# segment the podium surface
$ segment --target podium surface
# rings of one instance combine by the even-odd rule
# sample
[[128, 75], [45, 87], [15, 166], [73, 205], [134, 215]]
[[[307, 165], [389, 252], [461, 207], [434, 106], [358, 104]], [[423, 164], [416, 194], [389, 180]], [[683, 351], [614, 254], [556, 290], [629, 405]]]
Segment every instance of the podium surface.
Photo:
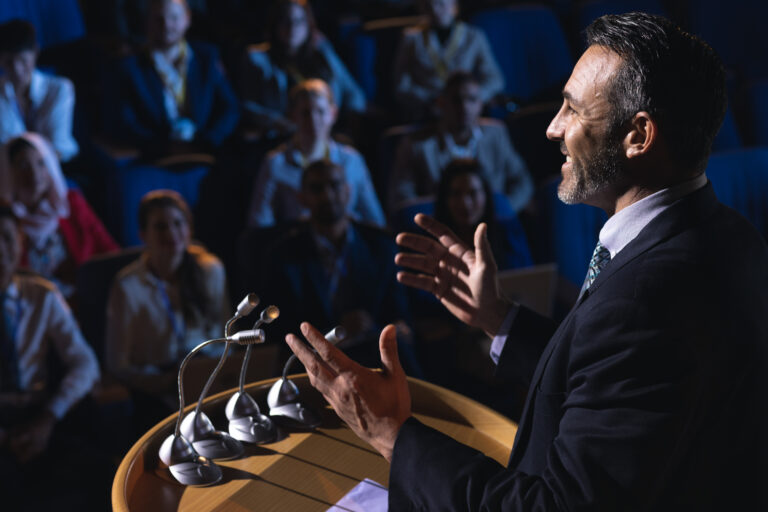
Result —
[[[258, 511], [325, 511], [366, 477], [388, 487], [389, 463], [369, 445], [361, 440], [338, 418], [319, 393], [311, 387], [307, 375], [290, 376], [300, 390], [303, 401], [321, 415], [322, 425], [311, 431], [281, 426], [278, 441], [261, 445], [245, 445], [245, 455], [238, 459], [215, 462], [222, 468], [223, 478], [218, 484], [206, 487], [186, 487], [176, 482], [158, 458], [158, 451], [164, 439], [173, 433], [176, 420], [175, 414], [160, 422], [137, 441], [123, 459], [116, 473], [112, 489], [112, 503], [114, 512], [157, 511], [195, 512], [200, 511], [235, 512]], [[424, 423], [480, 451], [506, 466], [516, 431], [516, 424], [498, 413], [462, 395], [417, 379], [408, 378], [414, 416]], [[234, 389], [210, 397], [203, 403], [203, 409], [218, 429], [226, 431], [227, 425], [224, 408]], [[266, 393], [277, 378], [250, 384], [246, 389], [266, 413]], [[185, 414], [195, 408], [193, 404], [185, 409]]]

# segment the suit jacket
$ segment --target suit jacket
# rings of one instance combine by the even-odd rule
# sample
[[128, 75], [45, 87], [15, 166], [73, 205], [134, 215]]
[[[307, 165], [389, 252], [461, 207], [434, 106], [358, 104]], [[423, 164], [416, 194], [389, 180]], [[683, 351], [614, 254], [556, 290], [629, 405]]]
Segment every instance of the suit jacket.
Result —
[[[396, 209], [398, 205], [422, 196], [427, 196], [436, 194], [442, 172], [455, 157], [447, 146], [444, 132], [438, 127], [430, 127], [403, 140], [398, 148], [395, 163], [391, 171], [390, 188], [391, 208]], [[477, 129], [477, 144], [474, 157], [479, 163], [492, 190], [506, 195], [515, 211], [521, 210], [530, 200], [534, 192], [533, 182], [526, 165], [510, 141], [507, 131], [503, 124], [493, 119], [480, 119]]]
[[399, 319], [407, 319], [407, 307], [404, 288], [396, 280], [394, 258], [396, 247], [390, 235], [381, 229], [352, 222], [350, 228], [353, 232], [349, 244], [344, 270], [349, 286], [340, 283], [335, 307], [329, 299], [329, 280], [321, 262], [319, 252], [308, 223], [304, 222], [299, 224], [267, 251], [271, 255], [266, 265], [265, 296], [279, 306], [284, 313], [274, 327], [279, 331], [297, 333], [300, 321], [308, 321], [324, 332], [339, 324], [342, 312], [361, 308], [371, 314], [378, 327]]
[[[120, 61], [118, 68], [118, 106], [117, 114], [118, 134], [126, 140], [145, 148], [150, 147], [160, 148], [169, 141], [171, 126], [166, 113], [163, 96], [163, 84], [153, 65], [149, 54], [145, 52]], [[238, 101], [221, 70], [217, 51], [211, 46], [198, 43], [189, 43], [193, 55], [188, 65], [186, 91], [187, 112], [185, 116], [191, 119], [196, 125], [195, 141], [213, 147], [219, 146], [234, 130], [239, 118]]]
[[768, 250], [758, 234], [743, 218], [717, 201], [709, 184], [670, 207], [651, 222], [605, 268], [552, 335], [554, 327], [527, 309], [519, 309], [499, 362], [498, 372], [530, 381], [529, 394], [507, 469], [410, 418], [401, 430], [395, 446], [390, 475], [390, 510], [423, 510], [765, 510], [766, 452], [766, 359], [768, 339]]

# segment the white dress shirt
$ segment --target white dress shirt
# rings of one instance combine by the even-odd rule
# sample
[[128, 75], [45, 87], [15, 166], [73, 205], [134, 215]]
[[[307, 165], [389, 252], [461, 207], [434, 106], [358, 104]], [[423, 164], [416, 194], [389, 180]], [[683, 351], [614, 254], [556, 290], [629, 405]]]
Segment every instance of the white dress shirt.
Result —
[[73, 114], [75, 99], [74, 87], [71, 81], [63, 77], [50, 75], [35, 69], [32, 74], [29, 93], [30, 104], [24, 117], [18, 107], [17, 96], [12, 83], [5, 77], [0, 77], [0, 142], [4, 143], [8, 140], [25, 132], [33, 132], [41, 134], [51, 142], [61, 161], [68, 161], [78, 153], [79, 147], [72, 134]]
[[20, 387], [22, 391], [44, 390], [48, 386], [47, 359], [50, 348], [54, 349], [65, 370], [63, 378], [47, 404], [47, 409], [58, 419], [62, 418], [70, 408], [90, 391], [100, 376], [98, 362], [94, 352], [83, 337], [76, 321], [63, 297], [52, 283], [38, 276], [15, 275], [6, 291], [7, 295], [2, 306], [12, 332], [18, 358]]

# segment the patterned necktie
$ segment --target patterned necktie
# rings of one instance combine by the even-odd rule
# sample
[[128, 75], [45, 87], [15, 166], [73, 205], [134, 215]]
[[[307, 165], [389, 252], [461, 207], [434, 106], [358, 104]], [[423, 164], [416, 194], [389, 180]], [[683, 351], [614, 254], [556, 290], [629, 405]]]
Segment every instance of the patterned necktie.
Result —
[[603, 268], [607, 265], [611, 258], [609, 250], [604, 247], [600, 241], [598, 241], [589, 264], [587, 275], [581, 289], [581, 294], [583, 294], [593, 283]]
[[0, 293], [0, 391], [7, 392], [19, 390], [18, 360], [15, 342], [12, 335], [9, 331], [9, 320], [5, 311], [6, 293]]

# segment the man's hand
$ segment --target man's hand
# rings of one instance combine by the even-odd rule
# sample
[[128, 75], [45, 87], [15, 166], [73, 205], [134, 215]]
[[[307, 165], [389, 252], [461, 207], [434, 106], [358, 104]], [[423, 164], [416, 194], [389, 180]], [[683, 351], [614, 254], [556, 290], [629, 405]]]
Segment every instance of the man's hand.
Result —
[[419, 272], [398, 272], [397, 279], [403, 284], [424, 290], [435, 295], [455, 317], [471, 326], [481, 328], [491, 337], [495, 336], [510, 307], [499, 295], [497, 284], [497, 269], [487, 237], [487, 224], [481, 223], [476, 230], [474, 240], [475, 250], [466, 245], [447, 227], [433, 218], [419, 213], [415, 218], [415, 223], [431, 234], [433, 238], [411, 233], [400, 233], [397, 237], [397, 244], [417, 253], [397, 253], [395, 263]]
[[50, 412], [46, 411], [37, 416], [31, 421], [14, 429], [9, 438], [10, 449], [21, 463], [25, 463], [41, 455], [47, 446], [56, 423], [56, 419]]
[[311, 384], [320, 391], [336, 412], [362, 440], [366, 441], [390, 461], [399, 429], [411, 414], [411, 400], [406, 377], [398, 358], [396, 328], [392, 325], [385, 326], [380, 335], [380, 351], [383, 368], [381, 372], [362, 367], [350, 359], [341, 351], [329, 343], [318, 330], [306, 322], [301, 324], [301, 332], [318, 353], [315, 353], [293, 334], [286, 335], [286, 340], [291, 349], [303, 363], [307, 371]]

